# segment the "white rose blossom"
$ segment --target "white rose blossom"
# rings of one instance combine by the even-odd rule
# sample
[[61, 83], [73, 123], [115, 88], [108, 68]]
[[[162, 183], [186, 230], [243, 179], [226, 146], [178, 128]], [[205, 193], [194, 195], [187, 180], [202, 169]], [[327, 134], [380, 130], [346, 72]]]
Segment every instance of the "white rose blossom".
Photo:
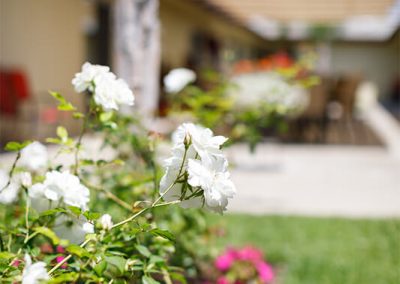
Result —
[[30, 256], [26, 253], [24, 260], [25, 258], [25, 265], [22, 276], [22, 284], [38, 284], [50, 279], [50, 278], [45, 267], [46, 267], [46, 263], [44, 262], [37, 262], [32, 264], [32, 260]]
[[9, 179], [9, 174], [2, 170], [0, 170], [0, 203], [5, 204], [10, 204], [14, 202], [17, 199], [20, 188], [20, 184], [16, 181], [16, 177], [12, 179], [8, 185]]
[[101, 216], [99, 220], [101, 227], [105, 230], [110, 230], [112, 228], [113, 224], [111, 215], [107, 214], [105, 214]]
[[32, 171], [37, 171], [45, 169], [48, 163], [48, 154], [47, 149], [44, 145], [37, 141], [35, 141], [24, 147], [21, 151], [21, 156], [19, 161], [19, 165], [28, 169]]
[[28, 188], [32, 186], [32, 178], [31, 173], [27, 172], [22, 172], [19, 174], [19, 178], [22, 186], [25, 186], [23, 187]]
[[185, 68], [179, 68], [171, 70], [164, 78], [164, 81], [165, 91], [169, 93], [177, 93], [179, 92], [185, 87], [196, 80], [196, 73], [189, 69]]
[[81, 72], [75, 74], [75, 76], [72, 81], [72, 83], [76, 91], [76, 92], [80, 93], [85, 91], [88, 90], [92, 92], [93, 92], [94, 82], [98, 80], [99, 80], [100, 77], [109, 76], [112, 74], [109, 67], [107, 66], [97, 65], [91, 64], [87, 62], [83, 64]]
[[72, 243], [77, 244], [82, 243], [85, 239], [85, 235], [90, 233], [94, 233], [94, 225], [88, 222], [84, 216], [80, 215], [79, 218], [67, 215], [61, 215], [56, 219], [54, 227], [54, 232], [62, 239], [68, 240]]
[[[227, 139], [222, 136], [213, 136], [212, 130], [190, 123], [184, 123], [174, 132], [173, 137], [174, 146], [172, 150], [172, 156], [165, 160], [164, 164], [166, 171], [160, 182], [160, 193], [166, 201], [182, 200], [181, 206], [185, 208], [190, 207], [200, 207], [203, 205], [210, 210], [221, 213], [225, 210], [228, 203], [228, 198], [232, 198], [236, 191], [227, 170], [228, 163], [220, 148]], [[186, 172], [189, 176], [188, 181], [189, 187], [183, 182], [174, 183], [178, 180], [184, 178]]]
[[117, 79], [116, 75], [111, 72], [108, 66], [94, 65], [87, 62], [82, 67], [82, 71], [76, 74], [72, 82], [76, 91], [81, 92], [88, 90], [93, 93], [94, 100], [97, 104], [102, 106], [106, 110], [118, 110], [120, 105], [134, 105], [134, 96], [127, 83], [122, 79]]
[[236, 191], [234, 184], [230, 179], [230, 175], [227, 171], [228, 162], [223, 158], [217, 158], [215, 159], [203, 160], [201, 161], [193, 159], [189, 159], [188, 168], [189, 178], [188, 183], [194, 187], [200, 187], [204, 190], [205, 204], [208, 209], [222, 214], [228, 204], [228, 198], [233, 198]]
[[33, 201], [32, 204], [35, 209], [40, 211], [43, 210], [43, 202], [47, 199], [55, 203], [62, 202], [67, 205], [79, 207], [83, 210], [86, 210], [90, 195], [89, 189], [80, 183], [80, 181], [78, 177], [67, 172], [52, 171], [47, 173], [44, 182], [35, 184], [28, 190], [28, 194]]

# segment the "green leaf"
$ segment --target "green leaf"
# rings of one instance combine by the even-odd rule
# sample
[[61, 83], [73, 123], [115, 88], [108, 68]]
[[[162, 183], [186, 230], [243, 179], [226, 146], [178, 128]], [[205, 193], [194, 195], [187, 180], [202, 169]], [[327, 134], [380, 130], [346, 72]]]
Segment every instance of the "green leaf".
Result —
[[81, 160], [80, 161], [81, 165], [88, 166], [88, 165], [92, 165], [96, 162], [94, 160], [90, 159], [83, 159]]
[[32, 142], [28, 140], [21, 143], [13, 141], [7, 143], [4, 149], [7, 151], [19, 151], [21, 150]]
[[90, 255], [87, 250], [77, 245], [73, 244], [72, 244], [68, 246], [67, 245], [66, 250], [70, 253], [76, 255], [81, 258], [82, 257], [88, 256]]
[[66, 129], [64, 127], [60, 126], [58, 126], [57, 129], [57, 136], [60, 137], [63, 142], [67, 141], [68, 137], [68, 133]]
[[50, 95], [54, 97], [58, 102], [59, 103], [58, 108], [59, 110], [64, 111], [72, 111], [76, 109], [73, 105], [64, 98], [60, 93], [56, 92], [49, 91]]
[[73, 111], [77, 109], [69, 102], [66, 102], [66, 103], [58, 105], [58, 110], [63, 111]]
[[34, 231], [45, 236], [51, 240], [54, 245], [55, 245], [59, 244], [60, 240], [54, 232], [50, 229], [46, 227], [38, 227], [34, 228]]
[[77, 216], [81, 215], [82, 211], [79, 207], [72, 206], [68, 206], [68, 208], [71, 212]]
[[49, 91], [50, 95], [54, 97], [55, 99], [61, 103], [65, 103], [66, 101], [65, 99], [60, 93], [52, 91]]
[[100, 213], [96, 212], [85, 211], [83, 214], [88, 220], [97, 220], [101, 215]]
[[151, 256], [151, 252], [149, 251], [147, 247], [141, 245], [137, 245], [135, 246], [139, 253], [146, 257], [150, 257]]
[[6, 259], [6, 260], [10, 259], [14, 257], [14, 254], [13, 254], [9, 252], [3, 251], [5, 252], [0, 252], [0, 259]]
[[107, 263], [112, 265], [116, 267], [121, 273], [123, 273], [125, 269], [126, 259], [123, 258], [119, 256], [107, 256], [106, 259]]
[[150, 258], [149, 263], [153, 263], [155, 264], [159, 263], [163, 263], [166, 261], [161, 257], [156, 255], [152, 255]]
[[74, 112], [72, 116], [74, 117], [72, 118], [79, 119], [86, 117], [85, 116], [83, 113], [79, 112]]
[[182, 274], [174, 272], [170, 272], [169, 274], [172, 279], [177, 281], [182, 284], [186, 284], [187, 282], [185, 278]]
[[53, 209], [47, 210], [40, 213], [40, 217], [54, 215], [57, 213], [67, 213], [67, 210], [63, 208], [55, 208]]
[[105, 113], [101, 113], [100, 116], [100, 121], [103, 122], [109, 121], [112, 117], [113, 116], [113, 112], [103, 112]]
[[77, 272], [71, 272], [67, 273], [64, 273], [58, 276], [54, 277], [53, 277], [45, 283], [53, 284], [60, 283], [76, 283], [74, 282], [78, 279], [79, 275]]
[[170, 241], [175, 242], [175, 236], [173, 234], [166, 230], [162, 230], [157, 228], [150, 230], [150, 234], [151, 233], [154, 235], [162, 237], [162, 238], [170, 240]]
[[144, 275], [142, 278], [142, 283], [145, 284], [158, 284], [161, 283], [148, 276]]
[[46, 142], [54, 144], [61, 144], [62, 142], [60, 139], [56, 138], [46, 138]]
[[104, 260], [102, 260], [93, 267], [95, 268], [93, 268], [97, 275], [100, 277], [104, 274], [103, 273], [107, 267], [107, 262]]

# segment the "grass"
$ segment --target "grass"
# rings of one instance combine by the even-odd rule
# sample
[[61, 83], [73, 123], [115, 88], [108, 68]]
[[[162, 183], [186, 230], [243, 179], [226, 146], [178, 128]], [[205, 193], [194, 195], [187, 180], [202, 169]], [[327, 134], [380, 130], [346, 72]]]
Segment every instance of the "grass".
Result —
[[222, 248], [226, 246], [240, 246], [251, 244], [263, 250], [267, 259], [278, 271], [278, 283], [295, 284], [299, 283], [314, 284], [381, 284], [400, 284], [400, 220], [361, 220], [330, 218], [289, 217], [275, 216], [228, 215], [221, 217], [210, 216], [212, 223], [226, 223], [226, 236], [218, 238], [218, 245]]

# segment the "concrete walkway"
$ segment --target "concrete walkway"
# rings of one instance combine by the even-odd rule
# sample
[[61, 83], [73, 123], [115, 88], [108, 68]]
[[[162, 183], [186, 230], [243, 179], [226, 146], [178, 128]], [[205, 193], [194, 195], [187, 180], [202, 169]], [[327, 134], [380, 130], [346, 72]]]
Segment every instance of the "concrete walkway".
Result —
[[235, 212], [244, 212], [260, 214], [285, 214], [323, 216], [367, 217], [400, 217], [400, 161], [391, 155], [382, 147], [346, 146], [331, 146], [263, 144], [257, 150], [256, 155], [250, 155], [246, 146], [242, 145], [235, 146], [229, 150], [231, 159], [236, 166], [232, 171], [232, 177], [237, 187], [238, 192], [236, 198], [232, 200], [228, 210]]

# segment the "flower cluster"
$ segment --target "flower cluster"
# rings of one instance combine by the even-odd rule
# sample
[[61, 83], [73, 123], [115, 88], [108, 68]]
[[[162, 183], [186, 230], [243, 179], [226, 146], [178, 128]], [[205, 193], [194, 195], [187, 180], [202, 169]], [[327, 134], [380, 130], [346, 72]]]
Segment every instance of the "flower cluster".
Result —
[[87, 90], [93, 93], [95, 103], [102, 106], [106, 110], [118, 110], [120, 105], [128, 105], [130, 106], [134, 104], [134, 96], [127, 83], [122, 79], [118, 79], [114, 73], [110, 72], [110, 67], [98, 65], [93, 65], [87, 62], [82, 67], [81, 72], [76, 74], [72, 82], [73, 85], [76, 91], [80, 93]]
[[181, 200], [181, 207], [200, 207], [203, 205], [210, 210], [221, 213], [225, 210], [228, 204], [228, 198], [232, 198], [235, 194], [236, 190], [234, 185], [230, 179], [230, 175], [228, 171], [228, 162], [221, 150], [221, 145], [225, 143], [227, 138], [220, 136], [214, 136], [212, 130], [190, 123], [184, 123], [173, 133], [173, 140], [174, 146], [172, 150], [172, 156], [165, 161], [166, 171], [160, 182], [160, 192], [166, 201]]
[[234, 90], [232, 95], [235, 97], [236, 105], [239, 107], [251, 107], [256, 106], [262, 103], [268, 104], [271, 108], [275, 108], [278, 113], [285, 115], [289, 113], [296, 113], [305, 109], [309, 102], [309, 98], [304, 88], [298, 85], [288, 83], [282, 76], [272, 73], [254, 73], [250, 74], [245, 74], [234, 77], [232, 81], [238, 88]]
[[89, 197], [90, 193], [88, 188], [81, 184], [79, 179], [77, 176], [73, 175], [66, 171], [66, 172], [51, 171], [46, 173], [45, 179], [43, 183], [36, 183], [28, 190], [30, 198], [39, 201], [46, 199], [57, 203], [62, 202], [68, 205], [78, 207], [83, 210], [87, 210], [87, 205], [89, 201]]
[[262, 252], [255, 248], [247, 246], [241, 249], [236, 249], [230, 248], [226, 250], [226, 252], [218, 257], [215, 262], [215, 266], [222, 274], [217, 281], [218, 284], [229, 284], [233, 283], [238, 284], [249, 283], [249, 281], [254, 281], [250, 283], [270, 283], [275, 277], [273, 269], [263, 258]]
[[177, 68], [172, 70], [164, 77], [164, 81], [165, 91], [168, 93], [177, 93], [181, 91], [184, 87], [193, 82], [196, 80], [196, 73], [189, 69], [185, 68]]

